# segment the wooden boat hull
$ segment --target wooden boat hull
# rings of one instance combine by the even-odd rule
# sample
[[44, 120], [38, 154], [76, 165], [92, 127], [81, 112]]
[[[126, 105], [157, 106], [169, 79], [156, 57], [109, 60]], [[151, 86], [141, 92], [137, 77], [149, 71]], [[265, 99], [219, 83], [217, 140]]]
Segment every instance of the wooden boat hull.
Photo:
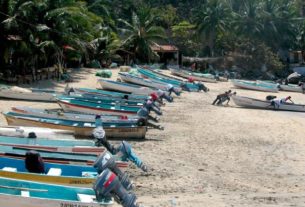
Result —
[[191, 72], [179, 70], [174, 69], [170, 69], [171, 73], [174, 75], [185, 78], [191, 78], [195, 80], [195, 81], [199, 81], [206, 82], [215, 83], [217, 82], [216, 79], [213, 79], [201, 76], [197, 76], [191, 73]]
[[[18, 117], [6, 116], [7, 123], [10, 125], [17, 126], [32, 126], [48, 128], [55, 129], [61, 129], [65, 130], [74, 131], [75, 135], [77, 135], [83, 137], [90, 137], [92, 134], [93, 127], [82, 127], [66, 126], [49, 123], [47, 123], [26, 119], [22, 119], [24, 118]], [[133, 138], [144, 139], [146, 134], [147, 129], [144, 125], [140, 127], [130, 127], [114, 128], [108, 127], [110, 128], [104, 128], [105, 132], [106, 132], [107, 138]]]
[[259, 91], [270, 92], [277, 93], [279, 89], [275, 87], [270, 87], [272, 86], [268, 87], [266, 84], [265, 86], [255, 85], [253, 84], [256, 84], [254, 81], [252, 85], [252, 82], [247, 83], [247, 81], [244, 81], [232, 80], [233, 85], [236, 87], [246, 89], [254, 90]]
[[134, 86], [130, 85], [132, 84], [127, 84], [111, 81], [101, 79], [100, 78], [99, 83], [103, 89], [107, 90], [124, 92], [129, 93], [143, 95], [148, 95], [156, 91], [152, 89], [147, 87], [141, 87], [136, 85]]
[[271, 106], [271, 102], [269, 101], [260, 100], [246, 97], [238, 96], [232, 96], [232, 98], [235, 104], [239, 106], [250, 108], [267, 109], [275, 110], [290, 111], [301, 112], [305, 112], [305, 105], [293, 104], [280, 104], [280, 106], [279, 107], [275, 107]]

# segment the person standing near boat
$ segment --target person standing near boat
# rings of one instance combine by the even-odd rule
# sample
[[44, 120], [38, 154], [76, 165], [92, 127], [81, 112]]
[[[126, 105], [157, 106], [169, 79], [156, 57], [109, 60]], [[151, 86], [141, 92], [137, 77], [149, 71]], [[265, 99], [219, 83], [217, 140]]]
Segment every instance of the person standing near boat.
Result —
[[293, 104], [295, 103], [291, 100], [291, 96], [287, 96], [287, 97], [281, 99], [280, 102], [282, 104], [288, 103], [288, 101]]
[[279, 108], [281, 104], [287, 104], [288, 102], [288, 101], [293, 104], [295, 103], [291, 100], [291, 96], [289, 96], [281, 99], [273, 99], [271, 102], [271, 106], [275, 107], [274, 108], [274, 109]]
[[300, 82], [299, 85], [301, 87], [303, 95], [305, 92], [305, 83], [304, 82]]

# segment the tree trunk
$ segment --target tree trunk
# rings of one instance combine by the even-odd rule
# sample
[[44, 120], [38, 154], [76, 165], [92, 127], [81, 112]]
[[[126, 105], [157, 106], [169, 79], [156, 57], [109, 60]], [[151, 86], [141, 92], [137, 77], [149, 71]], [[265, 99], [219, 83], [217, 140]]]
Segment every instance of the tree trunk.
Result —
[[[4, 15], [0, 13], [0, 44], [1, 42], [0, 51], [0, 67], [1, 69], [5, 68], [6, 63], [5, 60], [5, 52], [7, 48], [8, 44], [7, 37], [6, 38], [7, 34], [5, 32], [4, 24], [1, 23], [8, 18]], [[8, 14], [8, 8], [9, 0], [5, 0], [0, 3], [0, 11], [4, 13], [4, 14]]]

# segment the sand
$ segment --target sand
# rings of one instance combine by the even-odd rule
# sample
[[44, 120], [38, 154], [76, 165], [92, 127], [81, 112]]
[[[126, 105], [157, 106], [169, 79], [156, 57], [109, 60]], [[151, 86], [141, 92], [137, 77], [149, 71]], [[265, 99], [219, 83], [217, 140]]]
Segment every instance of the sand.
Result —
[[[232, 101], [227, 107], [211, 105], [216, 95], [230, 89], [241, 95], [258, 98], [265, 98], [269, 93], [238, 89], [233, 88], [231, 83], [206, 84], [210, 89], [210, 93], [183, 93], [181, 97], [175, 98], [175, 102], [162, 107], [164, 115], [161, 119], [161, 124], [165, 127], [165, 131], [149, 130], [144, 141], [128, 140], [133, 146], [135, 151], [150, 168], [150, 173], [144, 173], [132, 166], [129, 171], [136, 186], [135, 191], [139, 201], [145, 206], [155, 207], [172, 206], [194, 207], [211, 206], [215, 207], [234, 206], [305, 206], [305, 152], [304, 129], [305, 113], [284, 112], [238, 108]], [[76, 81], [73, 85], [84, 87], [97, 87], [97, 79], [94, 75], [95, 69], [84, 69], [73, 74]], [[55, 104], [17, 101], [6, 101], [0, 100], [1, 111], [6, 111], [12, 106], [27, 106], [52, 108], [59, 107]], [[305, 96], [300, 93], [293, 93], [282, 92], [275, 94], [279, 97], [290, 95], [296, 103], [305, 103]], [[63, 89], [65, 84], [45, 81], [35, 85], [42, 87], [51, 87], [57, 89]], [[1, 123], [6, 124], [3, 118]], [[119, 141], [113, 141], [114, 145]]]

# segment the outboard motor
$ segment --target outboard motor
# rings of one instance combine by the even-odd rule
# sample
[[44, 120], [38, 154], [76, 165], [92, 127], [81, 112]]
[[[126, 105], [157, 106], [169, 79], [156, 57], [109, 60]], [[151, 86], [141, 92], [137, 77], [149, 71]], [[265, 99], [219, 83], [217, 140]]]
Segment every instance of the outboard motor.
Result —
[[175, 95], [180, 96], [181, 92], [178, 88], [175, 88], [172, 84], [168, 84], [167, 89], [167, 91], [170, 93], [168, 94], [170, 97], [171, 93], [175, 93]]
[[169, 96], [171, 95], [166, 94], [166, 92], [159, 89], [157, 92], [157, 96], [158, 94], [159, 99], [163, 100], [163, 98], [169, 102], [173, 102], [173, 97]]
[[138, 116], [144, 118], [144, 119], [153, 120], [154, 122], [158, 122], [159, 120], [159, 118], [157, 117], [153, 117], [149, 115], [149, 112], [147, 108], [143, 106], [143, 107], [140, 108], [137, 113]]
[[202, 83], [197, 83], [198, 89], [199, 91], [204, 90], [202, 91], [207, 92], [210, 90]]
[[188, 84], [184, 82], [183, 81], [180, 85], [181, 88], [186, 91], [190, 92], [190, 90], [187, 85]]
[[269, 95], [267, 96], [266, 97], [267, 102], [268, 101], [272, 101], [274, 99], [278, 97], [273, 95]]
[[143, 108], [144, 107], [147, 109], [148, 113], [148, 115], [151, 110], [153, 111], [158, 115], [162, 115], [162, 114], [161, 110], [154, 105], [152, 101], [149, 100], [147, 101], [143, 104]]
[[45, 173], [44, 163], [39, 153], [35, 151], [31, 150], [27, 152], [26, 151], [25, 160], [25, 166], [28, 171], [28, 172], [33, 173]]
[[115, 200], [119, 203], [124, 207], [140, 207], [136, 202], [136, 197], [134, 193], [128, 192], [126, 190], [122, 185], [115, 173], [108, 169], [105, 169], [98, 177], [93, 187], [93, 188], [95, 192], [97, 201], [101, 202], [108, 198], [108, 199], [113, 196]]
[[98, 157], [93, 166], [97, 169], [98, 174], [100, 174], [105, 170], [108, 168], [109, 169], [116, 174], [121, 182], [121, 183], [127, 190], [131, 190], [133, 186], [129, 178], [129, 175], [125, 172], [123, 173], [118, 167], [113, 156], [107, 151], [106, 151]]

